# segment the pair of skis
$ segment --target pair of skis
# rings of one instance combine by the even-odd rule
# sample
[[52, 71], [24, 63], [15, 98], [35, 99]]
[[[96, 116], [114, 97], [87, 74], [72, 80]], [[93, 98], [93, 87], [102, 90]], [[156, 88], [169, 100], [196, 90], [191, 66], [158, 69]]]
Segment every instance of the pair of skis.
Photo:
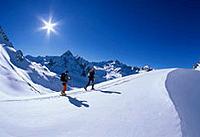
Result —
[[[82, 92], [87, 92], [96, 91], [96, 89], [92, 88], [94, 89], [88, 90], [85, 88], [84, 87], [84, 91], [79, 91]], [[65, 94], [63, 94], [61, 93], [60, 96], [67, 96], [66, 92]]]

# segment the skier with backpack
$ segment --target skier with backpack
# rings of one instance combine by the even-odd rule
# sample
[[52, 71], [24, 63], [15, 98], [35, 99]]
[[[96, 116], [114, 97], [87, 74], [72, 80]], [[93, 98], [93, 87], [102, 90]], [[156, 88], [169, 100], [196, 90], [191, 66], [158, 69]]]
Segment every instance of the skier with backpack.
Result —
[[69, 79], [70, 81], [70, 78], [67, 70], [66, 72], [61, 74], [60, 80], [61, 80], [63, 86], [63, 90], [61, 91], [61, 95], [64, 96], [66, 95], [65, 91], [67, 91], [67, 84]]
[[95, 73], [95, 69], [93, 66], [89, 71], [88, 76], [88, 80], [89, 80], [87, 84], [84, 88], [87, 92], [87, 88], [90, 84], [92, 81], [92, 86], [91, 90], [94, 90], [94, 86], [95, 76], [94, 78]]

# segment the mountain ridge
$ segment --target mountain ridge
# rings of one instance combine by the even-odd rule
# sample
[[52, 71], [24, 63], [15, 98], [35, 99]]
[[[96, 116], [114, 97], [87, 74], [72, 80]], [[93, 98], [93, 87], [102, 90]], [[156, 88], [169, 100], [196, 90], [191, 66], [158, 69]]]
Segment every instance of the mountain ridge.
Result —
[[16, 50], [6, 34], [0, 26], [0, 43], [2, 47], [7, 53], [9, 57], [9, 61], [21, 71], [27, 75], [27, 78], [33, 82], [33, 83], [37, 84], [54, 91], [60, 91], [62, 87], [61, 83], [59, 78], [60, 74], [68, 70], [72, 80], [69, 81], [69, 90], [72, 87], [84, 87], [87, 82], [87, 73], [90, 68], [94, 66], [96, 69], [95, 82], [98, 83], [109, 80], [129, 75], [134, 74], [140, 73], [141, 70], [146, 71], [153, 70], [149, 67], [143, 68], [136, 67], [132, 67], [122, 63], [117, 60], [113, 60], [97, 62], [90, 62], [79, 56], [74, 56], [71, 51], [67, 50], [60, 56], [47, 56], [43, 57], [41, 56], [35, 57], [28, 55], [24, 56], [22, 50]]
[[147, 66], [142, 68], [135, 66], [136, 67], [129, 66], [123, 63], [118, 60], [112, 60], [96, 62], [91, 62], [79, 56], [74, 56], [71, 51], [68, 50], [59, 56], [40, 56], [34, 57], [30, 55], [27, 55], [26, 58], [34, 62], [39, 63], [45, 66], [51, 71], [59, 75], [67, 70], [72, 78], [71, 82], [69, 83], [71, 84], [78, 83], [74, 85], [77, 87], [83, 87], [87, 81], [87, 73], [92, 66], [96, 69], [96, 81], [97, 83], [125, 76], [138, 73], [142, 70], [145, 71], [149, 71], [153, 69]]

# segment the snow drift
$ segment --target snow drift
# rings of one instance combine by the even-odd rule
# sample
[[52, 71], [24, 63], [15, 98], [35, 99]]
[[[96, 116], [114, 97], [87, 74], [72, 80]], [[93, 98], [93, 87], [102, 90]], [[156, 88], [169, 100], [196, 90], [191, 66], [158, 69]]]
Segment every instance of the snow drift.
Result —
[[179, 114], [181, 121], [181, 125], [182, 129], [183, 137], [200, 137], [200, 103], [199, 99], [200, 95], [200, 72], [198, 71], [193, 70], [189, 69], [178, 69], [169, 73], [166, 82], [166, 87], [168, 91], [170, 96], [173, 101], [177, 111]]

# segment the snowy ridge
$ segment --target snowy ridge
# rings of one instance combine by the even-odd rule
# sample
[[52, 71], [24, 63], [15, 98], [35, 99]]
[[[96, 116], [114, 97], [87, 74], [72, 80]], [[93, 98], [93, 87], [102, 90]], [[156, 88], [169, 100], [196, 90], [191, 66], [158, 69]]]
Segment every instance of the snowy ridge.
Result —
[[200, 117], [199, 119], [200, 113], [200, 103], [199, 99], [200, 95], [200, 83], [199, 85], [200, 79], [200, 72], [198, 71], [193, 70], [189, 69], [178, 69], [169, 73], [166, 82], [166, 87], [169, 94], [172, 100], [173, 101], [177, 111], [179, 114], [181, 121], [181, 125], [182, 129], [183, 137], [199, 137], [200, 135], [200, 130], [199, 132], [200, 126]]
[[9, 41], [8, 37], [1, 26], [0, 27], [0, 44], [4, 43], [5, 44], [11, 47], [13, 47], [12, 43]]
[[19, 95], [21, 93], [27, 94], [29, 94], [31, 93], [27, 91], [30, 91], [32, 89], [22, 77], [19, 77], [19, 73], [17, 72], [15, 67], [14, 66], [9, 60], [10, 60], [9, 56], [5, 50], [2, 46], [1, 44], [0, 47], [0, 61], [1, 59], [0, 65], [1, 69], [0, 70], [0, 76], [1, 84], [2, 90], [1, 88], [1, 93], [5, 95], [8, 94], [15, 95], [16, 97], [16, 92], [12, 92], [19, 89], [20, 91]]
[[8, 53], [10, 57], [11, 62], [17, 67], [22, 70], [26, 72], [31, 80], [32, 81], [37, 84], [52, 90], [56, 91], [60, 91], [60, 86], [61, 88], [59, 77], [54, 73], [50, 71], [46, 67], [34, 62], [31, 62], [24, 57], [22, 52], [19, 50], [16, 51], [14, 48], [5, 46], [5, 48]]
[[[10, 96], [36, 94], [43, 94], [55, 91], [59, 91], [61, 87], [59, 78], [57, 77], [55, 73], [50, 72], [47, 68], [36, 63], [28, 61], [23, 55], [21, 51], [16, 51], [14, 48], [4, 44], [0, 44], [0, 74], [0, 78], [1, 82], [0, 84], [3, 88], [0, 90], [5, 94], [1, 96], [9, 95]], [[14, 91], [18, 90], [18, 92]]]

